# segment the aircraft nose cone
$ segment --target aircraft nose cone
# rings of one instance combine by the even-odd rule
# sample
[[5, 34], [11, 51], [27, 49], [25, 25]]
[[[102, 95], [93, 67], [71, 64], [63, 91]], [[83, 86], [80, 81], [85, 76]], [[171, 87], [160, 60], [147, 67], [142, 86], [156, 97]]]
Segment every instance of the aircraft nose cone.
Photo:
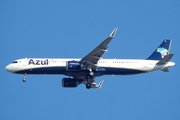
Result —
[[7, 65], [5, 68], [5, 69], [7, 72], [11, 72], [11, 65]]

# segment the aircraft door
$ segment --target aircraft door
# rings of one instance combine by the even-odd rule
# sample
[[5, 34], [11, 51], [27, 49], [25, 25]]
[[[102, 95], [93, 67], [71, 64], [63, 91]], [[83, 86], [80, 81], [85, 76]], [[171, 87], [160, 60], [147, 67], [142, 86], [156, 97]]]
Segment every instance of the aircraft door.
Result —
[[27, 67], [28, 61], [29, 60], [25, 59], [22, 61], [22, 67]]
[[144, 62], [143, 67], [144, 69], [148, 69], [148, 63], [146, 62]]

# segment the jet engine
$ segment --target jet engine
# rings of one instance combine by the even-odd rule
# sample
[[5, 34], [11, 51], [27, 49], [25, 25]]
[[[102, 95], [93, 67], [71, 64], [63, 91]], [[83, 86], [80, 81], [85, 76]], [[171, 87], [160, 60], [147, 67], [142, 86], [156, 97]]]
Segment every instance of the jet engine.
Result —
[[77, 87], [78, 83], [77, 79], [71, 78], [63, 78], [62, 81], [62, 86], [65, 87]]
[[80, 71], [81, 69], [81, 63], [77, 61], [67, 61], [66, 66], [66, 70], [71, 71]]

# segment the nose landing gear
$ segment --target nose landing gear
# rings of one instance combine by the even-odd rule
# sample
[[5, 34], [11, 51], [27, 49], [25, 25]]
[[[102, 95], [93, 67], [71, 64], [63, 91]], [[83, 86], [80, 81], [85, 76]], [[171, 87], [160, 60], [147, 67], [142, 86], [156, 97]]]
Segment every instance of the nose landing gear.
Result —
[[28, 74], [24, 73], [23, 83], [24, 82], [26, 82], [26, 75]]

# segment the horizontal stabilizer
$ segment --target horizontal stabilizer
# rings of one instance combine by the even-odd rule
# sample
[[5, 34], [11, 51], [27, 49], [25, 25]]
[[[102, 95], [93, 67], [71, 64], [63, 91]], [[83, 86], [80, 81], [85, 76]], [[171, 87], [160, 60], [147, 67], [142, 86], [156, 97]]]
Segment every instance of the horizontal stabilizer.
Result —
[[173, 56], [175, 54], [170, 54], [166, 56], [157, 63], [157, 65], [160, 65], [165, 64], [170, 61], [170, 60]]
[[169, 72], [168, 68], [162, 68], [164, 69], [160, 69], [165, 72]]

